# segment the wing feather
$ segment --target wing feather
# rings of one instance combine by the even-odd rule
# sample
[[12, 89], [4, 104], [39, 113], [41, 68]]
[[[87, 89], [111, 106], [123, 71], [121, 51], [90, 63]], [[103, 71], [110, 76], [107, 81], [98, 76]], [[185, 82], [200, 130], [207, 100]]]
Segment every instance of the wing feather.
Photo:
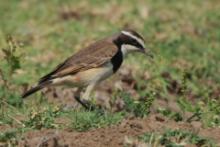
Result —
[[117, 46], [113, 43], [107, 40], [105, 41], [101, 40], [93, 44], [82, 50], [70, 57], [61, 64], [57, 66], [54, 70], [40, 79], [39, 83], [45, 82], [45, 81], [53, 79], [58, 77], [62, 77], [67, 75], [74, 74], [78, 72], [84, 71], [89, 69], [98, 67], [102, 65], [111, 60], [112, 57], [116, 54], [118, 50]]

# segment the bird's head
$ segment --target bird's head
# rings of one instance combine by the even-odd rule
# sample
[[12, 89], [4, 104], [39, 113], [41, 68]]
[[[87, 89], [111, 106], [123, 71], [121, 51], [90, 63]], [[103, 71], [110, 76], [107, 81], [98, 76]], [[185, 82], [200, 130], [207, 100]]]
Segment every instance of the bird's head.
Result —
[[149, 51], [145, 46], [145, 42], [142, 36], [136, 32], [132, 30], [125, 30], [121, 31], [119, 35], [116, 37], [115, 41], [118, 46], [120, 46], [121, 52], [122, 50], [123, 55], [126, 55], [127, 53], [134, 52], [139, 52], [144, 53], [148, 55]]

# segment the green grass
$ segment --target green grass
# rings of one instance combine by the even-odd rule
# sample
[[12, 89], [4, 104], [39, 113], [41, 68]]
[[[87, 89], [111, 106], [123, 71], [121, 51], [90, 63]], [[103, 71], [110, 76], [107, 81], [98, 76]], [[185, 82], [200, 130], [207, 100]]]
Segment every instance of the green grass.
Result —
[[[148, 0], [138, 2], [134, 0], [106, 1], [97, 0], [85, 1], [68, 0], [64, 1], [58, 0], [47, 0], [40, 2], [36, 0], [20, 1], [14, 0], [8, 1], [4, 0], [0, 5], [0, 85], [0, 125], [8, 125], [24, 129], [61, 128], [54, 120], [60, 117], [71, 118], [70, 125], [65, 127], [80, 131], [84, 131], [93, 128], [98, 128], [119, 123], [124, 118], [131, 114], [137, 117], [147, 117], [151, 112], [150, 107], [158, 99], [162, 99], [167, 101], [174, 100], [182, 112], [176, 112], [168, 108], [161, 107], [157, 108], [158, 113], [176, 121], [183, 121], [188, 119], [188, 122], [195, 120], [202, 122], [203, 127], [220, 127], [220, 99], [219, 94], [220, 84], [220, 48], [220, 2], [217, 0], [203, 1], [199, 0], [186, 0], [182, 1], [170, 0]], [[133, 97], [124, 91], [113, 91], [113, 99], [122, 98], [126, 104], [125, 109], [121, 112], [109, 112], [101, 113], [97, 111], [89, 112], [82, 110], [70, 110], [64, 111], [61, 109], [56, 110], [54, 105], [41, 100], [42, 96], [38, 94], [33, 95], [31, 100], [25, 103], [21, 100], [20, 96], [26, 84], [31, 85], [37, 82], [40, 77], [47, 73], [71, 54], [91, 42], [116, 32], [127, 26], [133, 28], [142, 34], [146, 40], [147, 47], [151, 49], [155, 57], [152, 61], [141, 55], [136, 54], [129, 56], [123, 65], [132, 65], [134, 78], [136, 83], [134, 88], [139, 95], [140, 100], [134, 100]], [[3, 135], [4, 140], [13, 138], [16, 132]], [[183, 118], [186, 112], [192, 113], [192, 118]], [[8, 36], [12, 36], [13, 40], [7, 40]], [[72, 12], [73, 16], [68, 15]], [[16, 119], [20, 117], [23, 119]]]
[[95, 110], [94, 112], [84, 111], [74, 111], [70, 113], [68, 113], [68, 115], [71, 119], [71, 122], [70, 127], [78, 131], [84, 131], [95, 128], [100, 128], [106, 126], [113, 125], [118, 123], [122, 120], [124, 116], [123, 113], [118, 113], [114, 114], [107, 112], [103, 112], [99, 110]]
[[156, 133], [154, 132], [150, 133], [146, 133], [140, 136], [139, 135], [139, 140], [147, 143], [151, 146], [156, 146], [175, 147], [183, 147], [190, 144], [190, 145], [203, 146], [215, 147], [215, 143], [211, 140], [207, 138], [203, 137], [191, 132], [182, 130], [166, 130], [165, 132], [161, 133]]
[[149, 92], [150, 93], [145, 93], [147, 97], [148, 98], [143, 98], [139, 100], [134, 100], [131, 95], [122, 92], [117, 94], [120, 97], [122, 97], [125, 104], [124, 111], [135, 116], [136, 117], [143, 117], [147, 116], [150, 112], [150, 108], [152, 104], [155, 99], [155, 98], [154, 94]]

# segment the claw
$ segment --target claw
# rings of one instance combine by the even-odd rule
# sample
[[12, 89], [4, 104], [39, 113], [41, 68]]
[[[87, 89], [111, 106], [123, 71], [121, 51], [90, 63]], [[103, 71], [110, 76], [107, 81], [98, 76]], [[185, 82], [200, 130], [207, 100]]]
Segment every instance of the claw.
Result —
[[84, 99], [82, 101], [79, 96], [76, 96], [74, 97], [76, 101], [82, 105], [85, 109], [92, 111], [96, 109], [95, 105], [94, 105], [90, 102]]

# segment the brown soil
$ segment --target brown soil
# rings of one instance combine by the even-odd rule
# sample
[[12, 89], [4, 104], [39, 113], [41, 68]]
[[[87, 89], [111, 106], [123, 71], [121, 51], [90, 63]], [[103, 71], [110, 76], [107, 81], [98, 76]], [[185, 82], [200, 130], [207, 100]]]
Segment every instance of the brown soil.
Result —
[[101, 147], [105, 146], [112, 147], [119, 147], [124, 146], [127, 137], [134, 137], [142, 134], [148, 132], [157, 131], [161, 132], [165, 129], [180, 129], [192, 131], [202, 136], [215, 139], [216, 141], [220, 140], [220, 128], [213, 128], [205, 129], [199, 127], [201, 126], [197, 124], [180, 122], [180, 123], [171, 120], [167, 120], [159, 115], [151, 115], [144, 119], [132, 118], [127, 119], [123, 121], [117, 125], [104, 128], [94, 129], [84, 132], [80, 132], [64, 130], [54, 130], [50, 129], [38, 130], [26, 133], [24, 136], [24, 139], [19, 142], [19, 146], [28, 146], [33, 147], [31, 146], [62, 147]]

